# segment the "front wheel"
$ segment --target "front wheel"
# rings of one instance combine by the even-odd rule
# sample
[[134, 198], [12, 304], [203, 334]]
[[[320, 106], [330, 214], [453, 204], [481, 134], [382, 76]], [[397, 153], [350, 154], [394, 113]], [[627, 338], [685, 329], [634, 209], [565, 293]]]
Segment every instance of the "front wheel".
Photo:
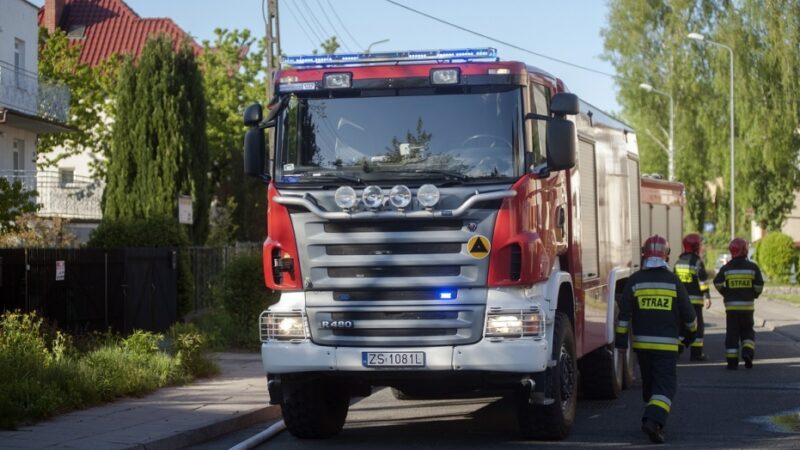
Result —
[[350, 399], [349, 390], [331, 380], [310, 379], [312, 380], [286, 380], [282, 381], [283, 397], [281, 404], [283, 419], [289, 432], [296, 437], [312, 439], [327, 438], [338, 434], [343, 426], [348, 412]]
[[526, 390], [521, 390], [517, 398], [517, 414], [520, 431], [524, 438], [529, 439], [559, 440], [567, 437], [575, 420], [578, 381], [577, 377], [578, 373], [575, 341], [570, 319], [563, 313], [557, 311], [554, 324], [552, 359], [556, 361], [555, 367], [547, 368], [546, 375], [545, 397], [554, 400], [550, 405], [536, 405], [530, 403], [530, 393]]

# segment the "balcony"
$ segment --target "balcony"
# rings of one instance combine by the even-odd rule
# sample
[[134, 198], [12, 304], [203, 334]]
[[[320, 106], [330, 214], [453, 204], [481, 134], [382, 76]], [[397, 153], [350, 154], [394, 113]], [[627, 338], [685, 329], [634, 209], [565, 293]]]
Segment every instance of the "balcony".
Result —
[[0, 61], [0, 106], [28, 115], [55, 122], [66, 123], [68, 116], [70, 97], [70, 92], [67, 86], [58, 84], [51, 84], [40, 79], [36, 73], [26, 71], [4, 61]]
[[0, 178], [4, 178], [11, 182], [19, 181], [28, 190], [37, 190], [36, 200], [41, 206], [37, 214], [43, 217], [57, 217], [80, 220], [99, 221], [102, 217], [101, 201], [105, 184], [104, 180], [96, 180], [88, 177], [73, 175], [68, 179], [64, 179], [57, 170], [39, 171], [41, 172], [4, 170], [0, 174]]

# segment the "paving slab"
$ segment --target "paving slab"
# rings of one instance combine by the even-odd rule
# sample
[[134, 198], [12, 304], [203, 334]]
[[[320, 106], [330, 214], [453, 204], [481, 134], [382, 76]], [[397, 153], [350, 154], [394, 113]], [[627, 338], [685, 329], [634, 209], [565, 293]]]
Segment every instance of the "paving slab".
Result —
[[63, 448], [130, 449], [134, 448], [163, 449], [179, 448], [203, 442], [254, 424], [274, 419], [280, 415], [279, 407], [270, 405], [260, 353], [217, 353], [212, 356], [220, 366], [221, 374], [213, 379], [201, 380], [185, 386], [164, 388], [143, 397], [123, 399], [110, 404], [64, 414], [47, 421], [9, 431], [0, 432], [0, 448]]

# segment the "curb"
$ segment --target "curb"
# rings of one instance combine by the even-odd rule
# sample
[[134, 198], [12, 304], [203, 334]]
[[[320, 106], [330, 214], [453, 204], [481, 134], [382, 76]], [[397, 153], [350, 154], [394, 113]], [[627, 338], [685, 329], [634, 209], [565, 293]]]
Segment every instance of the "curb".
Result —
[[186, 447], [207, 442], [221, 436], [249, 427], [258, 423], [274, 420], [281, 417], [281, 411], [279, 406], [268, 406], [242, 414], [237, 415], [209, 424], [181, 431], [176, 434], [151, 441], [140, 443], [127, 448], [130, 449], [167, 450]]

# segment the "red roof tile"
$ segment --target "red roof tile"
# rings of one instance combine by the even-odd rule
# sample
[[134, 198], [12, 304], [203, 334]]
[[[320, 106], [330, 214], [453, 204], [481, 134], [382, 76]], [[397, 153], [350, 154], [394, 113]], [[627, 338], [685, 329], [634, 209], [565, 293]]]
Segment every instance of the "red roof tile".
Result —
[[[201, 47], [169, 18], [142, 18], [122, 0], [65, 0], [64, 9], [59, 22], [58, 27], [68, 32], [77, 26], [86, 26], [83, 38], [70, 39], [74, 45], [82, 45], [80, 62], [94, 66], [105, 60], [114, 54], [131, 54], [138, 58], [149, 35], [164, 33], [174, 39], [176, 48], [184, 37], [188, 37], [195, 53], [199, 53]], [[43, 26], [45, 6], [39, 9], [39, 25]]]

